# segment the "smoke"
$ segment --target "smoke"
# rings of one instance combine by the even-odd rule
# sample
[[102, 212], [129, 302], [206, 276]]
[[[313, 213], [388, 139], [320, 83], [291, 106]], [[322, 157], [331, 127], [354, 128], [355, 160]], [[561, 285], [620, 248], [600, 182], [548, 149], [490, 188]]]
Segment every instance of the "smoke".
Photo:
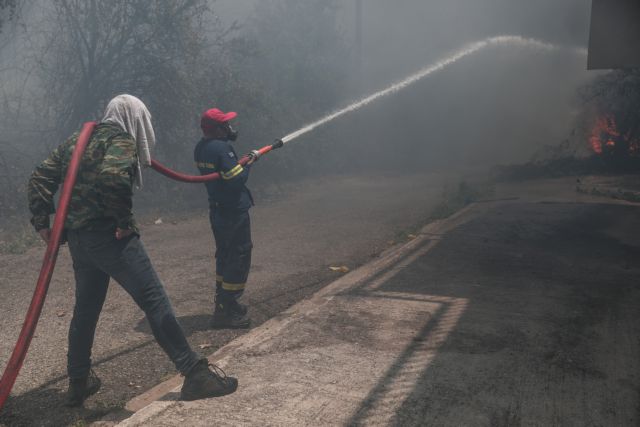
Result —
[[[368, 170], [410, 171], [468, 169], [496, 164], [527, 161], [543, 147], [559, 143], [571, 133], [579, 107], [575, 93], [591, 77], [586, 71], [586, 48], [590, 2], [585, 0], [528, 2], [518, 1], [481, 0], [453, 2], [439, 1], [417, 1], [389, 2], [369, 0], [362, 3], [362, 50], [353, 54], [354, 61], [361, 57], [361, 64], [352, 64], [352, 100], [363, 100], [318, 120], [329, 129], [316, 129], [317, 121], [286, 137], [293, 138], [311, 129], [321, 141], [309, 141], [331, 146], [330, 153], [322, 153], [321, 163], [325, 165], [343, 165], [331, 171], [345, 169], [344, 158], [354, 159], [353, 164]], [[344, 10], [344, 24], [348, 35], [356, 41], [355, 7], [350, 3]], [[364, 107], [350, 118], [332, 119], [352, 110], [353, 105]], [[495, 36], [506, 33], [519, 35], [513, 38], [500, 38]], [[526, 43], [528, 38], [536, 38], [536, 43]], [[487, 49], [485, 44], [503, 46]]]
[[[287, 169], [294, 175], [312, 170], [322, 173], [359, 170], [369, 172], [385, 169], [392, 171], [421, 171], [437, 168], [462, 170], [495, 164], [526, 161], [542, 147], [559, 143], [571, 132], [578, 109], [574, 92], [590, 78], [585, 69], [590, 0], [551, 1], [476, 0], [448, 1], [405, 0], [401, 2], [367, 0], [362, 2], [362, 44], [357, 45], [356, 4], [354, 0], [341, 3], [341, 25], [352, 50], [351, 64], [338, 64], [348, 69], [350, 89], [344, 92], [344, 99], [335, 98], [333, 108], [313, 111], [306, 121], [294, 116], [280, 128], [285, 142], [300, 138], [300, 144], [287, 148], [292, 163], [313, 153], [315, 164]], [[226, 18], [242, 21], [251, 1], [240, 4], [230, 2], [225, 9]], [[298, 99], [314, 99], [311, 81], [308, 94], [301, 93]], [[294, 25], [285, 24], [280, 30], [289, 33]], [[304, 33], [297, 32], [286, 37], [306, 37]], [[512, 38], [499, 38], [499, 34], [517, 34]], [[286, 70], [287, 62], [277, 66]], [[344, 60], [336, 54], [336, 62]]]
[[[221, 0], [210, 3], [216, 18], [234, 30], [224, 39], [214, 39], [215, 34], [195, 34], [184, 42], [207, 36], [219, 56], [211, 56], [211, 85], [197, 88], [207, 103], [173, 97], [179, 103], [194, 109], [215, 105], [241, 113], [238, 122], [241, 133], [238, 150], [242, 152], [270, 143], [275, 137], [298, 141], [270, 157], [269, 163], [255, 169], [252, 185], [276, 180], [334, 173], [375, 173], [381, 170], [397, 173], [428, 172], [434, 170], [469, 170], [494, 164], [525, 161], [543, 146], [561, 142], [571, 131], [579, 107], [573, 98], [577, 88], [589, 79], [584, 56], [575, 54], [587, 45], [590, 0], [462, 0], [454, 2], [446, 0], [362, 0], [361, 35], [356, 34], [356, 0], [248, 0], [244, 2]], [[34, 134], [33, 114], [58, 113], [40, 101], [45, 90], [30, 64], [42, 64], [47, 43], [41, 35], [55, 32], [38, 7], [26, 8], [18, 32], [2, 32], [0, 62], [3, 72], [0, 104], [6, 130], [0, 149], [6, 164], [21, 165], [12, 173], [10, 185], [17, 188], [50, 148], [61, 142], [47, 137], [60, 130], [48, 122]], [[171, 157], [171, 166], [190, 165], [190, 139], [196, 139], [198, 111], [181, 111], [179, 118], [186, 123], [176, 133], [176, 140], [184, 133], [184, 142], [161, 141], [159, 156]], [[154, 67], [133, 83], [154, 79]], [[181, 201], [182, 191], [171, 189], [166, 196]], [[188, 78], [196, 73], [185, 73], [183, 87], [198, 86]], [[139, 93], [145, 99], [159, 98], [157, 93]], [[162, 57], [162, 64], [172, 64], [178, 59]], [[161, 101], [153, 115], [160, 121]], [[500, 39], [502, 34], [513, 34], [516, 38]], [[6, 43], [9, 38], [19, 36], [19, 42]], [[166, 119], [158, 128], [168, 127]]]
[[[384, 97], [392, 95], [405, 88], [429, 76], [434, 73], [442, 70], [464, 58], [486, 48], [494, 46], [501, 46], [539, 49], [543, 51], [550, 52], [561, 50], [561, 47], [533, 39], [526, 39], [520, 36], [497, 36], [473, 43], [463, 48], [410, 76], [347, 106], [328, 115], [282, 138], [283, 143], [291, 141], [309, 132], [346, 114], [357, 110]], [[582, 56], [586, 56], [586, 49], [580, 48], [565, 48], [565, 50]]]
[[520, 0], [482, 0], [436, 1], [406, 0], [399, 2], [387, 2], [383, 0], [365, 0], [363, 6], [363, 72], [367, 74], [366, 78], [377, 85], [380, 79], [387, 80], [389, 76], [398, 73], [406, 74], [423, 66], [443, 54], [475, 41], [502, 34], [515, 34], [563, 45], [587, 46], [590, 0], [567, 0], [563, 1], [541, 0], [535, 2]]

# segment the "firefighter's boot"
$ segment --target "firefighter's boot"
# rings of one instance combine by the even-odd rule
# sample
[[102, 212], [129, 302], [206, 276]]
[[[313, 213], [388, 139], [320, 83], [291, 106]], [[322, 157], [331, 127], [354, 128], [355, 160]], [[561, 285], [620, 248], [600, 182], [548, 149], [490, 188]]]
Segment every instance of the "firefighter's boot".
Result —
[[235, 311], [239, 313], [243, 316], [247, 315], [248, 311], [248, 306], [238, 302], [237, 297], [232, 296], [231, 298], [225, 296], [222, 285], [222, 281], [216, 281], [215, 301], [221, 301], [225, 299], [230, 299], [235, 308]]
[[216, 299], [214, 312], [212, 322], [211, 324], [213, 328], [219, 329], [226, 328], [236, 328], [240, 329], [245, 328], [249, 328], [251, 321], [247, 314], [248, 310], [246, 306], [239, 303], [236, 300], [224, 301]]
[[93, 371], [90, 371], [89, 375], [85, 377], [69, 380], [69, 386], [65, 402], [65, 406], [70, 407], [77, 407], [83, 405], [85, 399], [94, 394], [101, 388], [101, 380], [97, 377]]
[[201, 359], [185, 376], [184, 384], [181, 390], [181, 400], [190, 401], [212, 397], [223, 396], [232, 393], [237, 389], [238, 383], [237, 379], [233, 377], [229, 377], [217, 366], [209, 363], [207, 359]]
[[235, 311], [243, 316], [246, 316], [248, 313], [248, 306], [244, 304], [237, 302], [239, 301], [235, 301], [231, 304], [234, 304], [235, 310]]

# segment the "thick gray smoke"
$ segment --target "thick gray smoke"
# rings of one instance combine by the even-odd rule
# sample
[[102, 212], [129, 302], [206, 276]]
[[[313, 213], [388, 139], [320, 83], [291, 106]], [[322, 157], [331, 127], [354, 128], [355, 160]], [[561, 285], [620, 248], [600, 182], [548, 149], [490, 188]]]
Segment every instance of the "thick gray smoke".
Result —
[[[362, 46], [354, 44], [352, 59], [362, 61], [352, 66], [350, 100], [364, 98], [444, 58], [466, 45], [492, 36], [509, 34], [535, 38], [558, 48], [546, 51], [521, 45], [499, 46], [478, 52], [415, 83], [390, 97], [376, 100], [350, 117], [339, 118], [325, 131], [318, 129], [315, 136], [326, 140], [309, 142], [332, 145], [332, 150], [321, 163], [328, 165], [344, 165], [346, 158], [369, 170], [422, 170], [434, 167], [462, 169], [504, 163], [526, 161], [544, 146], [557, 144], [571, 132], [578, 109], [575, 98], [577, 88], [587, 80], [585, 48], [588, 34], [589, 1], [553, 2], [519, 2], [491, 0], [455, 2], [404, 1], [399, 3], [371, 0], [362, 2]], [[351, 40], [357, 40], [354, 2], [344, 5], [344, 29]], [[337, 109], [349, 104], [347, 99]]]
[[[180, 27], [184, 40], [200, 42], [206, 51], [184, 54], [184, 48], [174, 50], [183, 57], [163, 60], [147, 70], [162, 70], [164, 74], [127, 75], [126, 68], [118, 68], [130, 86], [119, 87], [120, 77], [114, 78], [107, 93], [131, 90], [149, 102], [162, 137], [156, 155], [182, 170], [191, 166], [191, 140], [198, 138], [197, 113], [213, 104], [240, 112], [240, 152], [269, 143], [275, 138], [295, 133], [306, 125], [407, 78], [472, 43], [495, 36], [508, 35], [530, 38], [558, 47], [548, 50], [522, 45], [496, 45], [475, 52], [361, 108], [349, 112], [305, 134], [270, 158], [268, 167], [256, 168], [254, 183], [329, 173], [426, 172], [438, 169], [469, 169], [503, 163], [526, 161], [543, 146], [557, 144], [570, 134], [578, 108], [575, 102], [576, 89], [588, 79], [585, 57], [574, 50], [587, 46], [590, 0], [541, 1], [488, 0], [433, 1], [419, 0], [362, 0], [361, 16], [357, 19], [357, 0], [248, 0], [243, 2], [219, 0], [210, 4], [213, 15], [190, 15], [190, 28]], [[50, 148], [61, 142], [58, 137], [76, 124], [58, 130], [60, 110], [42, 97], [53, 89], [38, 80], [51, 77], [51, 54], [46, 55], [50, 39], [60, 48], [64, 37], [44, 37], [54, 30], [39, 10], [63, 10], [41, 0], [42, 7], [22, 7], [25, 12], [14, 32], [9, 25], [0, 36], [0, 62], [2, 70], [2, 100], [6, 142], [0, 143], [0, 161], [15, 167], [2, 184], [18, 188], [33, 167]], [[168, 199], [178, 200], [188, 193], [163, 183], [157, 185]], [[151, 88], [163, 87], [178, 90], [167, 104], [161, 91], [135, 87], [140, 82]], [[58, 70], [72, 76], [78, 68], [60, 63]], [[169, 85], [161, 79], [175, 75], [172, 66], [183, 73]], [[54, 79], [54, 89], [66, 90], [74, 86]], [[31, 124], [35, 110], [42, 115], [35, 130]], [[78, 118], [86, 108], [81, 106], [74, 109]], [[191, 92], [181, 96], [177, 84]], [[163, 43], [179, 46], [169, 37]], [[91, 105], [108, 100], [90, 100]], [[159, 58], [150, 54], [149, 62]], [[72, 46], [62, 52], [74, 52]]]
[[[376, 169], [419, 168], [440, 166], [459, 168], [527, 160], [543, 146], [557, 144], [571, 132], [578, 108], [575, 102], [576, 89], [590, 77], [585, 70], [586, 56], [575, 51], [586, 48], [590, 5], [589, 0], [552, 1], [466, 0], [453, 2], [443, 1], [406, 0], [399, 2], [368, 0], [361, 2], [361, 27], [357, 26], [356, 0], [342, 3], [342, 26], [345, 36], [351, 43], [350, 88], [332, 111], [339, 110], [417, 72], [469, 44], [497, 35], [518, 35], [555, 45], [558, 49], [546, 51], [520, 45], [495, 47], [474, 54], [384, 99], [377, 99], [362, 109], [336, 119], [300, 138], [311, 144], [324, 144], [332, 147], [326, 153], [318, 149], [325, 165], [343, 165], [345, 158], [359, 158], [356, 163]], [[221, 14], [241, 20], [248, 8], [247, 3], [222, 2]], [[292, 123], [282, 131], [289, 134], [316, 120]], [[359, 27], [362, 43], [357, 44]], [[339, 158], [331, 156], [337, 151]]]
[[496, 35], [511, 34], [534, 38], [554, 43], [587, 46], [590, 0], [567, 0], [563, 1], [545, 0], [534, 1], [514, 0], [481, 0], [435, 1], [405, 0], [398, 2], [389, 2], [381, 0], [365, 0], [363, 8], [363, 50], [364, 72], [368, 73], [373, 83], [399, 72], [403, 73], [419, 67], [445, 52], [455, 49], [464, 44]]

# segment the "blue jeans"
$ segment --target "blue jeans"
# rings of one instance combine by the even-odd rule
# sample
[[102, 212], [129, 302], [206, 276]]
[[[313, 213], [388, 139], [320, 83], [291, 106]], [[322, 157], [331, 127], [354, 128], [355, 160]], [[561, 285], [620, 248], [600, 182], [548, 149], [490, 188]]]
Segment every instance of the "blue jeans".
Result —
[[68, 360], [68, 374], [71, 379], [87, 376], [91, 365], [91, 352], [97, 323], [107, 292], [110, 276], [118, 282], [144, 312], [151, 327], [155, 339], [182, 374], [186, 374], [198, 362], [199, 357], [191, 348], [175, 316], [169, 300], [138, 235], [133, 235], [121, 240], [116, 240], [113, 232], [102, 231], [70, 230], [68, 234], [68, 242], [73, 262], [76, 284], [76, 301], [69, 331]]

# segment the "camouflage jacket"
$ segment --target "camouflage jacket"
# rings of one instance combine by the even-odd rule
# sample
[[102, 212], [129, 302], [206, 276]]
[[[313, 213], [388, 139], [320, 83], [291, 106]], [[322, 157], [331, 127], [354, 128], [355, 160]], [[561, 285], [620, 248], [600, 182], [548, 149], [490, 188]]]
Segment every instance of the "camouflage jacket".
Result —
[[[112, 230], [116, 228], [137, 230], [132, 211], [133, 182], [137, 165], [136, 143], [132, 136], [125, 132], [117, 125], [102, 123], [95, 128], [84, 153], [72, 194], [65, 225], [66, 229]], [[35, 169], [28, 183], [28, 195], [29, 207], [33, 215], [31, 221], [37, 231], [49, 227], [49, 215], [55, 212], [54, 195], [65, 176], [79, 133], [76, 133], [65, 142], [56, 148], [46, 160]]]

